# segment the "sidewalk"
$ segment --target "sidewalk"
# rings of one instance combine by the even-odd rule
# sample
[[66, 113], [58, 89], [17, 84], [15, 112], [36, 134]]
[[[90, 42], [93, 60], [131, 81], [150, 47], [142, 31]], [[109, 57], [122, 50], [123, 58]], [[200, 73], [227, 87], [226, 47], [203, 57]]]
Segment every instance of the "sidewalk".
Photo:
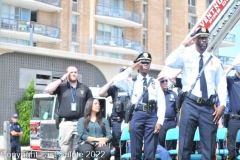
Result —
[[[21, 149], [22, 151], [27, 150], [30, 150], [30, 147], [28, 146], [22, 146]], [[0, 152], [0, 160], [4, 160], [3, 154], [4, 153]], [[37, 160], [35, 159], [25, 158], [21, 158], [21, 160]], [[15, 160], [16, 159], [14, 155], [14, 157], [13, 160]], [[10, 158], [8, 159], [10, 160]], [[22, 153], [23, 153], [24, 152], [22, 152]]]

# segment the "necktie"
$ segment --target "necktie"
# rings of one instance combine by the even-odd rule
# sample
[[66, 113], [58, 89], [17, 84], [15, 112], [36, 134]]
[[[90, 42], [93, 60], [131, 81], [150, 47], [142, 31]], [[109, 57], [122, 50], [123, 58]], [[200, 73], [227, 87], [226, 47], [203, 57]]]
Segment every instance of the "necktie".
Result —
[[[200, 77], [200, 89], [202, 92], [202, 98], [206, 101], [208, 99], [208, 95], [207, 88], [206, 80], [205, 76], [204, 71], [203, 71]], [[200, 55], [199, 68], [199, 73], [203, 67], [203, 55]]]
[[[148, 93], [147, 91], [144, 95], [142, 102], [143, 103], [147, 103], [148, 101]], [[143, 93], [145, 91], [145, 87], [147, 87], [147, 80], [144, 76], [143, 81]]]

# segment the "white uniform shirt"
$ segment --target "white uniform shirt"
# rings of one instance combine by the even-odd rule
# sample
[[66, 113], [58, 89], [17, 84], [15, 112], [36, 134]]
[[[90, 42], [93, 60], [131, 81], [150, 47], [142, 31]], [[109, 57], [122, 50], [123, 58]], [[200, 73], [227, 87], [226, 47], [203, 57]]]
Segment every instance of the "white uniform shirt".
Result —
[[[125, 91], [131, 91], [131, 100], [132, 104], [136, 104], [140, 96], [142, 95], [143, 91], [143, 77], [140, 73], [137, 77], [136, 81], [131, 83], [133, 84], [131, 86], [129, 85], [127, 89], [126, 85], [124, 86], [121, 85], [121, 80], [125, 78], [134, 71], [129, 67], [124, 72], [120, 73], [115, 77], [113, 86], [114, 85], [118, 87], [123, 89]], [[148, 89], [148, 94], [149, 100], [154, 100], [157, 102], [158, 110], [157, 114], [158, 118], [158, 119], [157, 123], [162, 125], [164, 121], [166, 106], [164, 94], [160, 86], [160, 82], [155, 79], [152, 79], [152, 81], [149, 86]], [[147, 77], [147, 83], [149, 82], [150, 78], [147, 74], [146, 79]], [[143, 101], [140, 101], [140, 105], [142, 102]]]
[[[182, 79], [183, 91], [189, 91], [192, 85], [195, 81], [199, 73], [199, 67], [200, 53], [195, 49], [195, 45], [189, 47], [185, 47], [182, 45], [172, 53], [170, 54], [166, 60], [166, 65], [169, 67], [182, 69]], [[207, 85], [208, 95], [208, 99], [211, 95], [215, 94], [215, 89], [216, 89], [219, 97], [220, 105], [222, 105], [226, 106], [226, 95], [227, 89], [226, 76], [222, 68], [221, 63], [219, 59], [213, 56], [213, 57], [205, 68], [204, 71]], [[200, 89], [200, 79], [199, 79], [196, 84], [192, 92], [192, 94], [193, 94], [199, 97], [202, 97], [202, 93]], [[203, 59], [204, 65], [210, 56], [212, 54], [208, 52], [205, 52], [201, 55], [203, 55]]]

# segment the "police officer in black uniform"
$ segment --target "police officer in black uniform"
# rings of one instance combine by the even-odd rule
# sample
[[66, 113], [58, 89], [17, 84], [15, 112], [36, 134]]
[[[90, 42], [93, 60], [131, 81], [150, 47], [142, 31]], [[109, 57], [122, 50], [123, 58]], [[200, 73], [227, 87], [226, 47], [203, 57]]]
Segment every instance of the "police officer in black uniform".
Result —
[[240, 94], [239, 90], [240, 86], [240, 53], [233, 61], [233, 66], [229, 67], [227, 73], [226, 72], [227, 76], [229, 72], [233, 69], [237, 70], [236, 71], [236, 74], [233, 76], [228, 76], [227, 79], [227, 86], [229, 98], [229, 111], [230, 115], [228, 125], [228, 140], [229, 160], [235, 160], [237, 155], [238, 155], [239, 144], [236, 145], [235, 141], [236, 139], [237, 133], [240, 128], [240, 105], [239, 107], [240, 101]]
[[12, 115], [12, 122], [10, 122], [10, 137], [11, 153], [11, 160], [12, 160], [12, 157], [13, 153], [16, 153], [16, 158], [17, 160], [21, 160], [21, 150], [20, 137], [21, 136], [23, 135], [23, 131], [21, 126], [18, 122], [18, 113], [17, 115], [16, 113]]
[[[176, 107], [176, 99], [177, 97], [176, 93], [171, 90], [168, 89], [168, 79], [165, 77], [163, 77], [160, 81], [161, 86], [165, 96], [166, 106], [166, 110], [164, 122], [162, 128], [159, 133], [159, 142], [161, 146], [165, 147], [165, 140], [167, 131], [172, 128], [175, 128], [177, 123], [177, 116], [178, 110]], [[176, 141], [167, 141], [166, 144], [166, 149], [168, 150], [177, 148], [176, 147]]]
[[[113, 85], [113, 81], [110, 81], [102, 87], [99, 91], [99, 96], [104, 97], [106, 97], [111, 96], [113, 101], [113, 106], [112, 113], [110, 117], [111, 124], [112, 130], [112, 137], [113, 135], [112, 143], [116, 150], [115, 155], [115, 160], [119, 160], [120, 159], [120, 148], [119, 144], [121, 135], [121, 125], [124, 119], [127, 105], [130, 105], [130, 98], [129, 93], [121, 89], [121, 87], [117, 87], [116, 85]], [[127, 80], [132, 77], [131, 76], [130, 74], [127, 79], [121, 81], [120, 83], [123, 85], [130, 85], [131, 82]], [[122, 142], [121, 145], [121, 149], [122, 153], [121, 154], [124, 154], [126, 150], [125, 147], [125, 146]], [[121, 68], [120, 69], [120, 73], [124, 71], [125, 69], [125, 67]]]

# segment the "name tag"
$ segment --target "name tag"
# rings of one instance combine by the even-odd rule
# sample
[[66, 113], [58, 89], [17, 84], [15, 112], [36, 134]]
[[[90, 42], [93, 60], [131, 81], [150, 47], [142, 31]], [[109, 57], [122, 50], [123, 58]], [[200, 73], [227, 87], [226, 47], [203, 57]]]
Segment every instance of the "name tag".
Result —
[[71, 103], [71, 111], [76, 111], [76, 103]]

